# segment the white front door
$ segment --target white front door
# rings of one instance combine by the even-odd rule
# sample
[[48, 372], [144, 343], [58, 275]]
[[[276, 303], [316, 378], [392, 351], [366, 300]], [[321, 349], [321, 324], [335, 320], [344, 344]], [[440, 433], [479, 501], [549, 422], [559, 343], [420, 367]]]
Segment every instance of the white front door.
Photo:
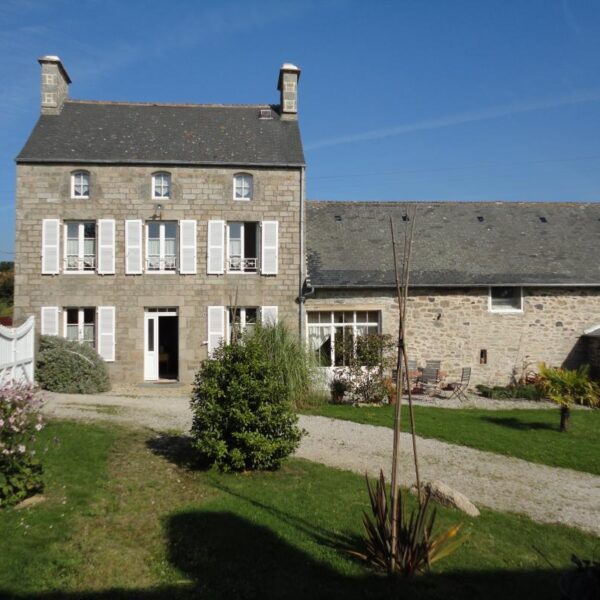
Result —
[[158, 324], [159, 314], [156, 312], [145, 312], [144, 321], [144, 380], [154, 381], [158, 380], [158, 360], [159, 356], [158, 347]]

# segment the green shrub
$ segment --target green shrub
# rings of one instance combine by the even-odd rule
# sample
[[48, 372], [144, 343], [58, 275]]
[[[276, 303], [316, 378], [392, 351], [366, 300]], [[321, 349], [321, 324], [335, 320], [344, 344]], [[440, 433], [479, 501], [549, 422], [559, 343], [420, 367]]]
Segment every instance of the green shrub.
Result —
[[36, 379], [42, 388], [50, 391], [66, 393], [98, 393], [110, 390], [110, 380], [107, 368], [104, 361], [90, 345], [51, 336], [41, 336], [36, 368]]
[[523, 399], [533, 401], [541, 401], [544, 397], [544, 392], [542, 388], [535, 384], [520, 384], [505, 386], [494, 386], [492, 387], [480, 384], [475, 387], [483, 397], [494, 399]]
[[213, 358], [204, 361], [196, 377], [192, 393], [191, 405], [194, 417], [191, 431], [195, 447], [206, 461], [222, 470], [239, 470], [277, 469], [283, 460], [298, 447], [301, 435], [290, 399], [290, 391], [281, 375], [281, 371], [261, 342], [261, 336], [247, 335], [238, 343], [218, 348]]
[[39, 412], [41, 405], [41, 399], [32, 386], [22, 385], [6, 385], [0, 388], [0, 507], [11, 506], [43, 490], [42, 468], [31, 446], [35, 440], [35, 436], [43, 427], [42, 417]]

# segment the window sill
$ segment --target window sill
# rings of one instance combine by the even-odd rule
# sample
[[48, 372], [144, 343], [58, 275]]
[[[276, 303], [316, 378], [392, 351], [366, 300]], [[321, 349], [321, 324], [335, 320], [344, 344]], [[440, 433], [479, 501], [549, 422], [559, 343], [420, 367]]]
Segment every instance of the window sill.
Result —
[[179, 274], [178, 271], [174, 270], [147, 270], [143, 273], [145, 274], [154, 275], [174, 275]]
[[90, 198], [90, 196], [71, 196], [70, 199], [73, 200], [89, 200]]
[[523, 314], [525, 310], [521, 309], [493, 309], [491, 308], [487, 310], [489, 313], [498, 314]]
[[97, 274], [97, 270], [83, 270], [79, 271], [71, 270], [65, 270], [64, 269], [63, 274], [68, 275], [93, 275]]

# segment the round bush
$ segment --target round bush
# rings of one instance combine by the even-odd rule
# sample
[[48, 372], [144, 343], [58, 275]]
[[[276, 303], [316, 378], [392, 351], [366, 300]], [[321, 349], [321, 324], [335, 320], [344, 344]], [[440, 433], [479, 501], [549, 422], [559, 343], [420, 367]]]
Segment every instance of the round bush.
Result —
[[41, 336], [36, 367], [36, 379], [41, 388], [51, 391], [66, 393], [98, 393], [110, 390], [110, 379], [105, 362], [91, 346], [62, 338], [51, 336]]
[[194, 415], [192, 430], [194, 445], [205, 460], [223, 470], [228, 471], [277, 469], [283, 460], [298, 447], [301, 435], [289, 397], [289, 392], [263, 347], [255, 340], [249, 338], [243, 342], [219, 348], [212, 359], [204, 361], [196, 377], [191, 404]]

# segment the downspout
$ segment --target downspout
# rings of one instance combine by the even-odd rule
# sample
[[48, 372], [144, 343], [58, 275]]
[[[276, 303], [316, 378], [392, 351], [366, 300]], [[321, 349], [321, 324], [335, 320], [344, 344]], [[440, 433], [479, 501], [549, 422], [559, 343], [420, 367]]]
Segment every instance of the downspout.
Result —
[[299, 269], [299, 330], [300, 340], [304, 341], [305, 338], [304, 333], [304, 296], [303, 296], [305, 272], [305, 242], [304, 238], [305, 234], [305, 200], [304, 196], [305, 192], [305, 167], [300, 167], [300, 244]]

